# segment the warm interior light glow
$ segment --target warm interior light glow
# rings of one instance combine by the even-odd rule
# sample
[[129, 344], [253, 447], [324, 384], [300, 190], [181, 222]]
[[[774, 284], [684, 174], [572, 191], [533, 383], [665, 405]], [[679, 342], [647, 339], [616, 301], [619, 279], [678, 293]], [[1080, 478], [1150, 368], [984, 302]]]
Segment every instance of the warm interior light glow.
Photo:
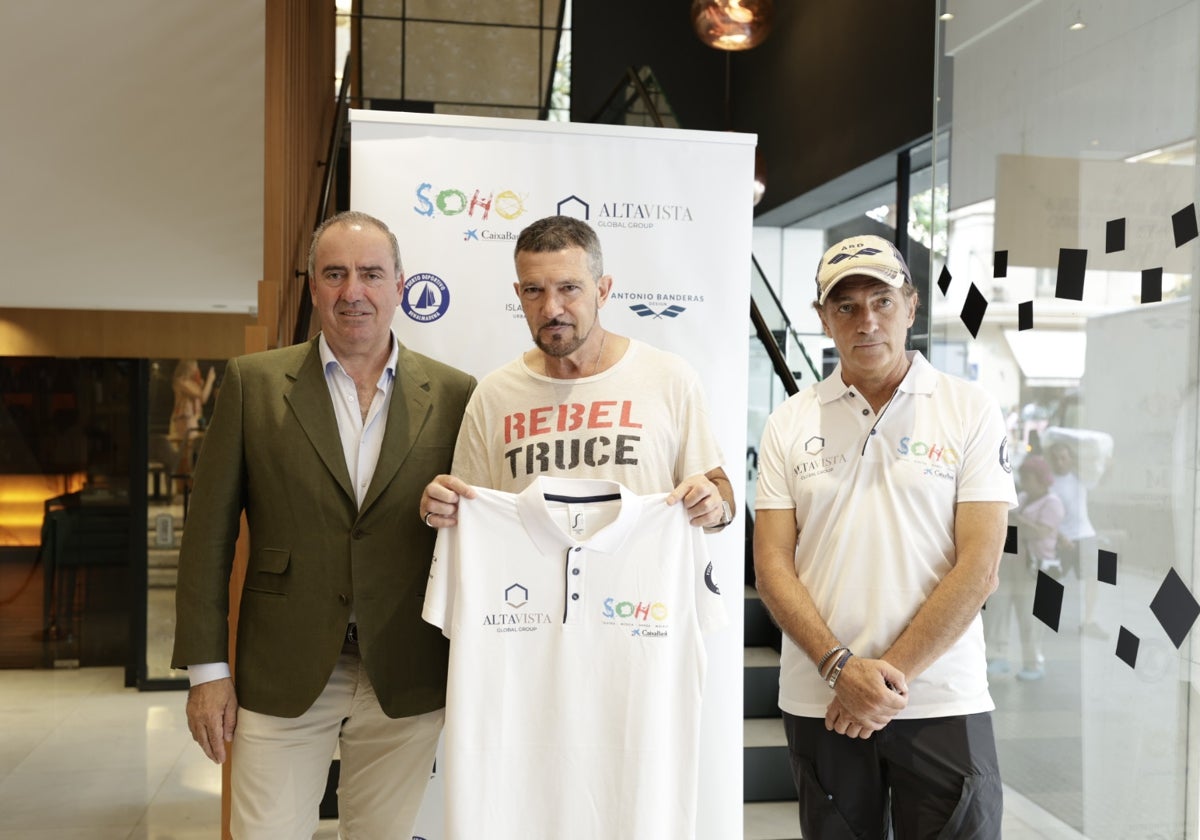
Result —
[[0, 477], [0, 544], [19, 546], [38, 546], [41, 542], [41, 528], [44, 516], [46, 500], [82, 489], [86, 479], [85, 472], [67, 475], [8, 475]]
[[730, 19], [739, 23], [746, 24], [752, 22], [754, 18], [754, 12], [742, 5], [741, 0], [730, 0], [728, 7], [726, 11]]
[[949, 21], [954, 18], [954, 14], [948, 11], [943, 13], [939, 16], [939, 20], [944, 21]]
[[715, 48], [729, 51], [750, 49], [766, 38], [773, 21], [773, 0], [693, 0], [691, 7], [691, 17], [694, 29], [704, 43]]
[[1080, 12], [1077, 11], [1075, 21], [1067, 27], [1071, 31], [1078, 31], [1086, 28], [1086, 24], [1082, 20]]

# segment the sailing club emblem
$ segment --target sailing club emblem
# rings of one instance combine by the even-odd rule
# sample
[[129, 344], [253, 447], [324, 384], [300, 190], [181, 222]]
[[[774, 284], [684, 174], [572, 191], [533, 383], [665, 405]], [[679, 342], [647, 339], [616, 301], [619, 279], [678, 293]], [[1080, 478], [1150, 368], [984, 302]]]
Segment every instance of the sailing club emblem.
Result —
[[430, 273], [419, 273], [406, 278], [401, 303], [402, 310], [410, 319], [422, 323], [428, 323], [437, 320], [445, 314], [448, 308], [450, 297], [447, 285], [440, 277]]

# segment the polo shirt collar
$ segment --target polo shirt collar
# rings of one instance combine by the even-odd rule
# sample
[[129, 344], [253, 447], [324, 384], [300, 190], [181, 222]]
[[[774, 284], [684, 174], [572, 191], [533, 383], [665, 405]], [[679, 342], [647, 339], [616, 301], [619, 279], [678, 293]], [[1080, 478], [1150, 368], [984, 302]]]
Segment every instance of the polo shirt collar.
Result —
[[[617, 553], [639, 522], [644, 500], [617, 481], [585, 479], [568, 479], [540, 476], [516, 497], [517, 513], [528, 535], [542, 553], [547, 554], [578, 546], [608, 554]], [[621, 505], [616, 519], [598, 531], [588, 540], [576, 540], [559, 527], [548, 508], [546, 494], [577, 499], [581, 502], [590, 498], [619, 496]]]
[[[938, 373], [919, 351], [911, 350], [905, 352], [911, 364], [897, 390], [912, 394], [931, 394], [935, 389]], [[814, 386], [815, 393], [819, 402], [824, 405], [842, 398], [852, 390], [852, 386], [846, 385], [841, 375], [842, 367], [840, 361], [832, 373], [826, 378]]]
[[907, 393], [929, 395], [935, 390], [937, 379], [937, 371], [919, 351], [906, 351], [911, 364], [908, 372], [897, 389]]

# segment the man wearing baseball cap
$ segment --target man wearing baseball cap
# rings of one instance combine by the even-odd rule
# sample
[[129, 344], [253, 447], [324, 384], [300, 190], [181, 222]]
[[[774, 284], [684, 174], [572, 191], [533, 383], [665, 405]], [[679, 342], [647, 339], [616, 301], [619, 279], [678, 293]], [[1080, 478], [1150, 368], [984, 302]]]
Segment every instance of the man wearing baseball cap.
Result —
[[799, 798], [802, 834], [822, 838], [1000, 838], [1002, 796], [992, 723], [980, 609], [996, 585], [1010, 508], [1017, 503], [1000, 407], [983, 389], [935, 370], [921, 354], [904, 347], [919, 301], [907, 264], [897, 249], [881, 236], [863, 235], [839, 241], [825, 252], [817, 269], [815, 308], [841, 359], [831, 375], [779, 405], [768, 421], [760, 446], [754, 548], [758, 591], [784, 633], [779, 696]]

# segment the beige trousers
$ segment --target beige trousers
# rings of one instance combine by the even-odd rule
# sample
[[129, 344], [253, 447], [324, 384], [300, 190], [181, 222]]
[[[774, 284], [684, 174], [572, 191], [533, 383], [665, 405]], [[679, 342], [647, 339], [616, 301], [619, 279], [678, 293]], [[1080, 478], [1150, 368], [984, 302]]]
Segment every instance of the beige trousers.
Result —
[[413, 827], [432, 770], [445, 710], [399, 719], [388, 718], [382, 710], [358, 655], [343, 652], [324, 691], [310, 709], [298, 718], [281, 718], [239, 709], [234, 739], [231, 787], [231, 832], [235, 840], [310, 840], [318, 826], [318, 807], [325, 790], [330, 764], [336, 749], [340, 751], [339, 804], [339, 837], [343, 840], [377, 840], [412, 837]]

